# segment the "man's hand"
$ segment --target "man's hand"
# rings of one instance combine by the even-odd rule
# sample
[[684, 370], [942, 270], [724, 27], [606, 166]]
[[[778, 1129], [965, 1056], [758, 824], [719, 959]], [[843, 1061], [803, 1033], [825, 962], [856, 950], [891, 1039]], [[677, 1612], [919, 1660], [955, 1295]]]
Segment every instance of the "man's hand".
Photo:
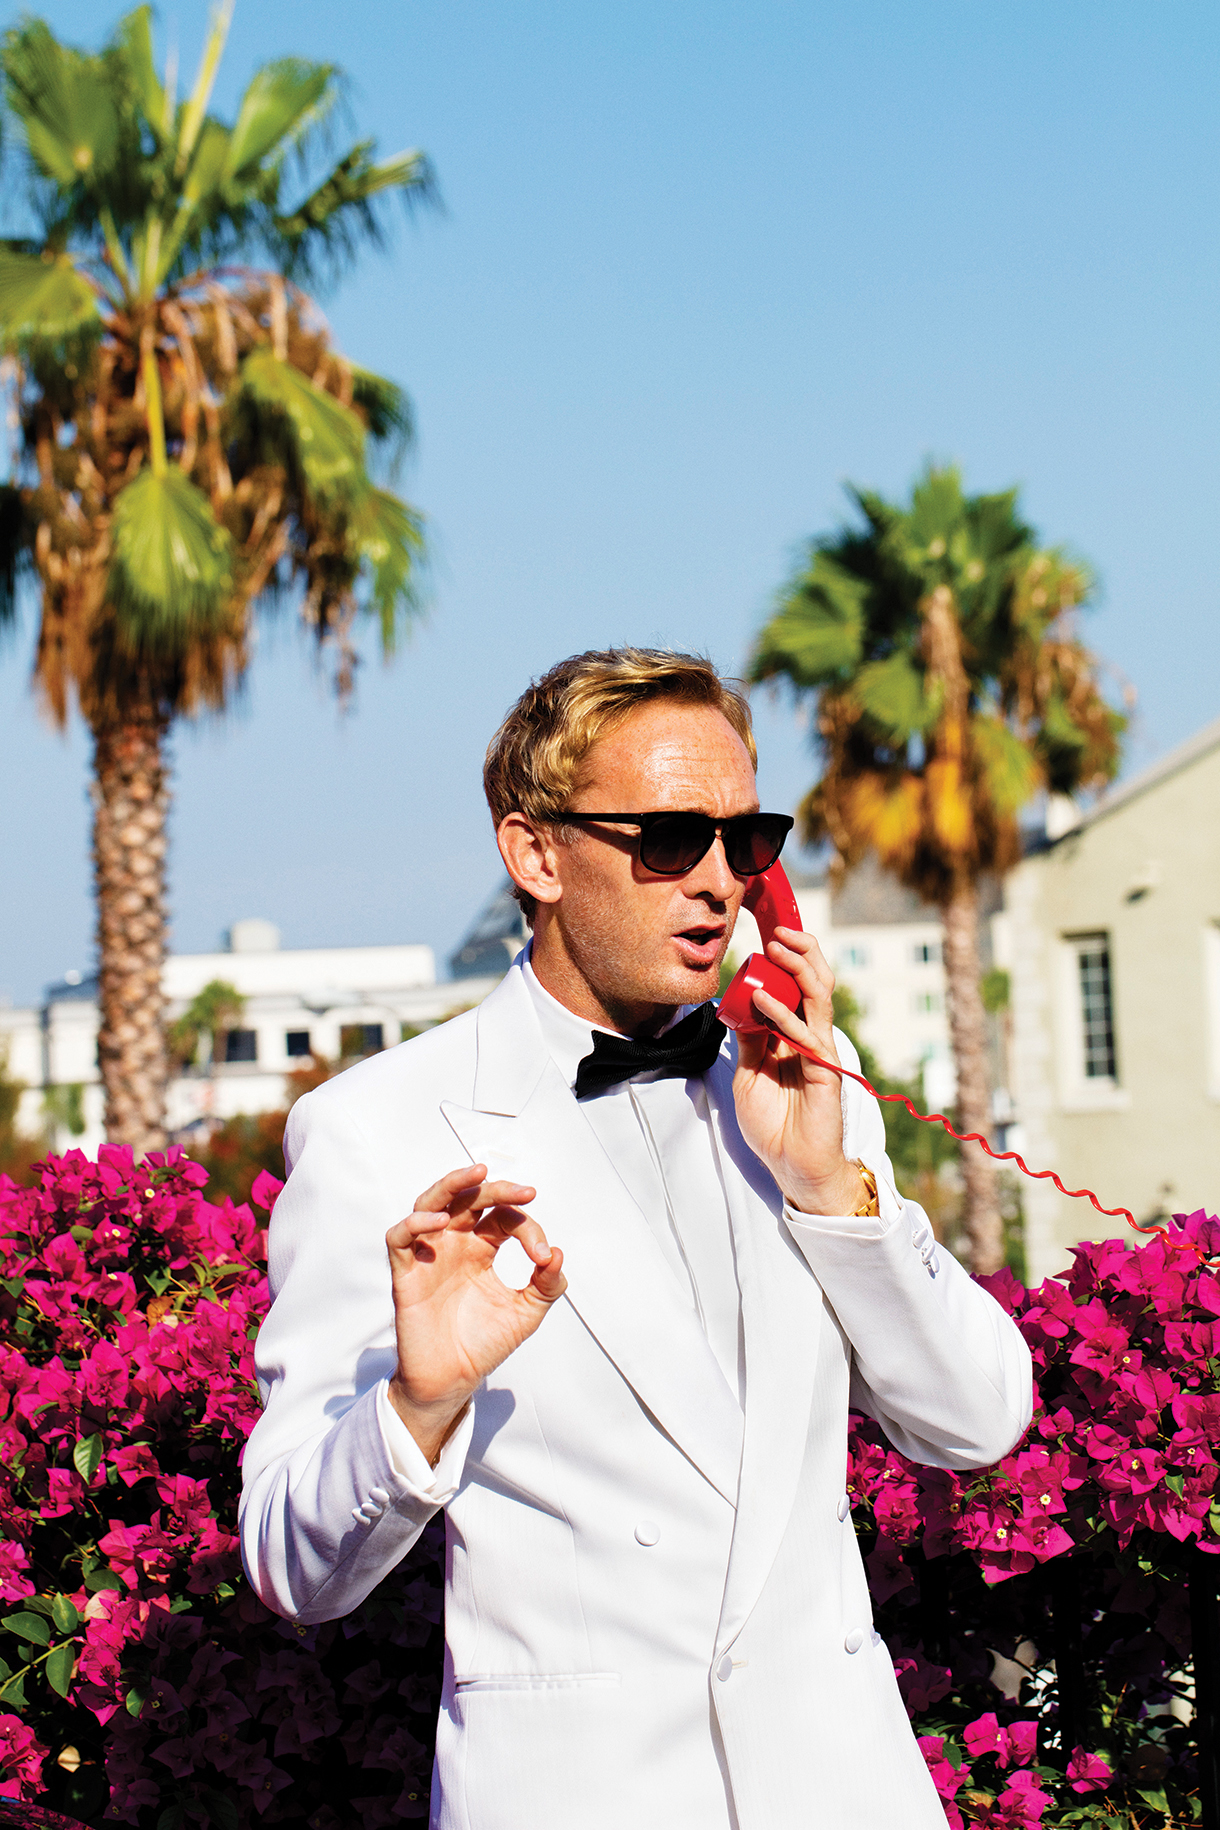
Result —
[[[740, 1034], [734, 1093], [739, 1124], [746, 1141], [770, 1172], [788, 1201], [800, 1211], [816, 1214], [852, 1214], [867, 1196], [863, 1179], [844, 1156], [840, 1076], [815, 1065], [778, 1037], [765, 1032]], [[835, 980], [815, 938], [796, 930], [781, 927], [766, 948], [767, 957], [796, 979], [802, 993], [801, 1013], [795, 1014], [766, 992], [755, 991], [754, 1008], [785, 1036], [804, 1042], [826, 1061], [838, 1062], [833, 1040], [832, 995]]]
[[[548, 1246], [539, 1224], [520, 1210], [535, 1197], [535, 1188], [506, 1181], [485, 1182], [486, 1165], [478, 1164], [447, 1174], [417, 1199], [413, 1213], [387, 1232], [396, 1320], [398, 1368], [389, 1385], [390, 1400], [428, 1460], [433, 1463], [480, 1382], [536, 1330], [548, 1309], [566, 1290], [561, 1249]], [[510, 1237], [516, 1237], [535, 1266], [529, 1285], [518, 1291], [507, 1287], [493, 1271], [497, 1249]]]

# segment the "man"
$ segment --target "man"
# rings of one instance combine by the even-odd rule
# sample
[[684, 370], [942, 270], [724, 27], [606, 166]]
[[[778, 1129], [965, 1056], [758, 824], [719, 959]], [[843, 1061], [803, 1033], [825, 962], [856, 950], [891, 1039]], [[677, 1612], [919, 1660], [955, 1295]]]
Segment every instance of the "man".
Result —
[[[750, 875], [771, 862], [791, 821], [758, 812], [749, 708], [701, 658], [623, 649], [566, 660], [523, 696], [490, 746], [484, 780], [502, 855], [533, 928], [532, 942], [480, 1008], [327, 1083], [293, 1108], [285, 1147], [292, 1171], [272, 1220], [272, 1308], [257, 1345], [266, 1409], [246, 1448], [242, 1529], [247, 1571], [267, 1604], [305, 1622], [345, 1615], [397, 1564], [436, 1508], [447, 1508], [447, 1657], [431, 1811], [436, 1830], [935, 1830], [944, 1820], [876, 1635], [844, 1486], [848, 1403], [873, 1414], [902, 1452], [938, 1466], [982, 1467], [1011, 1450], [1030, 1420], [1030, 1357], [1008, 1317], [934, 1242], [924, 1213], [894, 1191], [877, 1102], [769, 1035], [726, 1038], [710, 1004]], [[814, 937], [780, 928], [768, 956], [799, 981], [800, 1014], [759, 993], [760, 1014], [828, 1060], [859, 1065], [831, 1020], [832, 976]], [[514, 1289], [496, 1275], [497, 1252], [514, 1239], [527, 1257]]]

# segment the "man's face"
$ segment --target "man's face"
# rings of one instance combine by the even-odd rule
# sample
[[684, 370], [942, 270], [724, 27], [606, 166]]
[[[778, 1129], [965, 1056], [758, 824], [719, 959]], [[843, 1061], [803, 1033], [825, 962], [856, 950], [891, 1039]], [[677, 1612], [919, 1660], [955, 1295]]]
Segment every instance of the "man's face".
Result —
[[[717, 994], [719, 975], [747, 884], [730, 871], [719, 836], [704, 858], [681, 878], [656, 876], [638, 862], [638, 833], [601, 826], [578, 829], [554, 847], [562, 895], [540, 911], [534, 962], [544, 984], [575, 1009], [574, 986], [563, 982], [572, 969], [618, 1027], [638, 1029], [679, 1004], [701, 1002]], [[699, 811], [722, 820], [758, 810], [754, 771], [745, 745], [719, 711], [667, 701], [643, 706], [589, 751], [580, 787], [571, 798], [571, 811], [633, 813], [667, 810]]]

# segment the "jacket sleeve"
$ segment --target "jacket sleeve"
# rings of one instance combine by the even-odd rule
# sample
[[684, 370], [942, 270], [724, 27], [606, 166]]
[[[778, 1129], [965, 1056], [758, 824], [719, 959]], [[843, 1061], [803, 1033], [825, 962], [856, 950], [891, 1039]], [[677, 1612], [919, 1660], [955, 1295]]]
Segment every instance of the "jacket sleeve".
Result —
[[[897, 1450], [919, 1463], [963, 1469], [987, 1466], [1007, 1455], [1027, 1429], [1032, 1413], [1032, 1366], [1028, 1347], [1012, 1319], [935, 1240], [924, 1209], [896, 1192], [879, 1103], [854, 1082], [844, 1080], [844, 1149], [872, 1169], [878, 1184], [880, 1218], [811, 1216], [786, 1206], [784, 1218], [853, 1346], [851, 1404], [875, 1418]], [[835, 1032], [841, 1062], [858, 1071], [858, 1056], [845, 1036]]]
[[292, 1110], [284, 1142], [290, 1176], [271, 1216], [269, 1274], [273, 1302], [255, 1345], [256, 1368], [264, 1410], [245, 1447], [239, 1529], [246, 1572], [260, 1598], [278, 1613], [307, 1623], [341, 1617], [357, 1606], [410, 1549], [430, 1517], [453, 1496], [459, 1483], [473, 1423], [469, 1412], [432, 1470], [389, 1404], [385, 1391], [395, 1364], [394, 1318], [385, 1232], [401, 1216], [400, 1205], [371, 1168], [374, 1156], [353, 1118], [333, 1095], [303, 1098]]

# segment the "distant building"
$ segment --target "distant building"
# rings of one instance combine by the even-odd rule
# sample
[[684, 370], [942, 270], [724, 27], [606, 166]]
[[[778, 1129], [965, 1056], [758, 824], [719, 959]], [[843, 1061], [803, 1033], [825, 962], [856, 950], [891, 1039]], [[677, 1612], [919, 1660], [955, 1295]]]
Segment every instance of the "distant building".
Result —
[[[1006, 910], [997, 924], [997, 953], [1011, 974], [1011, 1086], [1018, 1123], [1014, 1140], [1033, 1168], [1055, 1168], [1070, 1187], [1091, 1187], [1105, 1206], [1126, 1206], [1142, 1222], [1168, 1212], [1220, 1207], [1220, 725], [1219, 719], [1146, 771], [1114, 790], [1071, 826], [1057, 806], [1052, 838], [1025, 858], [1006, 880]], [[1101, 1218], [1086, 1201], [1066, 1201], [1048, 1181], [1025, 1184], [1026, 1244], [1030, 1275], [1036, 1279], [1065, 1267], [1068, 1245], [1084, 1237], [1130, 1236], [1125, 1221]]]
[[[170, 1081], [168, 1112], [170, 1130], [181, 1135], [234, 1115], [281, 1108], [286, 1098], [285, 1076], [320, 1054], [331, 1059], [373, 1052], [480, 1000], [495, 980], [493, 975], [437, 984], [432, 949], [422, 945], [282, 950], [278, 930], [269, 922], [251, 919], [233, 924], [225, 952], [167, 957], [162, 980], [171, 1022], [211, 980], [231, 983], [245, 1000], [241, 1024], [226, 1034], [224, 1059], [191, 1068]], [[17, 1123], [34, 1135], [51, 1124], [58, 1149], [76, 1145], [93, 1153], [102, 1138], [103, 1095], [98, 1072], [96, 980], [75, 976], [49, 987], [41, 1009], [0, 1009], [0, 1044], [7, 1047], [9, 1074], [27, 1083]], [[70, 1112], [84, 1128], [75, 1135], [66, 1118]]]
[[483, 976], [501, 977], [529, 936], [529, 929], [519, 904], [514, 897], [511, 880], [506, 877], [505, 882], [486, 902], [472, 926], [449, 959], [450, 972], [456, 981]]

